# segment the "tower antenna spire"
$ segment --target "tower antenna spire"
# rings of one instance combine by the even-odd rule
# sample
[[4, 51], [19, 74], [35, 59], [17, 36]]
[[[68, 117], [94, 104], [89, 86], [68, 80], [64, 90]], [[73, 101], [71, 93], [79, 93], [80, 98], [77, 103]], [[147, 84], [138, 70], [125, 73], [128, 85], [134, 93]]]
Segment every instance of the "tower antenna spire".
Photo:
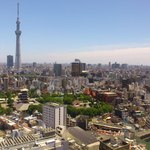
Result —
[[16, 35], [16, 51], [15, 66], [18, 71], [21, 67], [21, 55], [20, 44], [20, 40], [21, 32], [20, 28], [19, 13], [19, 1], [17, 4], [17, 14], [16, 29], [15, 33]]
[[19, 18], [19, 1], [17, 4], [17, 18]]

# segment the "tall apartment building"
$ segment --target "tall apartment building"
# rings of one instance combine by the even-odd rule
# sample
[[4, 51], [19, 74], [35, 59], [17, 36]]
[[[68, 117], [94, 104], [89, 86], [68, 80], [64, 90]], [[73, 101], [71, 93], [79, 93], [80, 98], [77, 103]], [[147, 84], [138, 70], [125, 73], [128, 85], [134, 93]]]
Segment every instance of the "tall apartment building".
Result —
[[13, 67], [13, 56], [12, 55], [8, 55], [7, 58], [7, 67], [9, 68]]
[[67, 110], [66, 106], [65, 105], [61, 105], [56, 103], [48, 103], [44, 105], [43, 108], [43, 120], [46, 126], [46, 127], [50, 127], [55, 128], [60, 125], [65, 126], [66, 126]]
[[61, 64], [57, 64], [55, 63], [53, 68], [55, 76], [61, 76], [62, 74], [62, 65]]
[[77, 62], [73, 62], [71, 65], [71, 72], [72, 76], [79, 76], [82, 72], [83, 71], [85, 70], [86, 66], [86, 64], [85, 63]]

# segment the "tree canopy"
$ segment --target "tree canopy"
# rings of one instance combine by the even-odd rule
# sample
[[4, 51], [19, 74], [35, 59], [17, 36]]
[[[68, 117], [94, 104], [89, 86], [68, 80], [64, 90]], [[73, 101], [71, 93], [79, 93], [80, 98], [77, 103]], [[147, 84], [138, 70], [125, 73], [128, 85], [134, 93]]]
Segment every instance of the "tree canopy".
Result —
[[38, 110], [38, 112], [42, 113], [42, 104], [38, 104], [40, 105], [30, 105], [28, 109], [28, 113], [31, 115], [32, 114], [37, 110]]

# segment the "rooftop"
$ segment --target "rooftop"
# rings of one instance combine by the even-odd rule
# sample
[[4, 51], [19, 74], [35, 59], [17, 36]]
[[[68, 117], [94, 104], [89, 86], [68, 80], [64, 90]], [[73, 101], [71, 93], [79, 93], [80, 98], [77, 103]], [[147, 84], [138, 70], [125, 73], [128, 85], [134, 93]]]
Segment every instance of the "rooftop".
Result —
[[85, 131], [79, 127], [75, 126], [77, 127], [69, 127], [68, 129], [69, 133], [79, 140], [80, 142], [87, 145], [97, 142], [97, 141], [96, 137], [92, 135], [88, 132]]
[[24, 89], [19, 90], [22, 92], [24, 91], [28, 92], [28, 89], [24, 88]]
[[31, 104], [27, 103], [19, 103], [17, 104], [16, 102], [15, 106], [17, 111], [24, 111], [28, 110], [29, 105]]
[[18, 145], [25, 143], [32, 142], [30, 141], [35, 141], [35, 137], [29, 134], [29, 135], [24, 136], [20, 137], [5, 139], [4, 141], [0, 142], [0, 148], [3, 149], [4, 148], [13, 146]]
[[126, 146], [129, 147], [129, 144], [122, 140], [116, 137], [115, 137], [113, 138], [112, 138], [108, 140], [103, 141], [103, 143], [109, 147], [111, 149], [126, 149], [122, 147], [125, 147], [123, 146], [127, 147]]
[[136, 136], [141, 137], [139, 138], [144, 138], [145, 136], [149, 136], [150, 134], [150, 129], [146, 129], [148, 130], [143, 130], [139, 132], [136, 132]]
[[46, 105], [54, 107], [65, 106], [66, 106], [66, 105], [55, 103], [49, 102], [44, 105]]

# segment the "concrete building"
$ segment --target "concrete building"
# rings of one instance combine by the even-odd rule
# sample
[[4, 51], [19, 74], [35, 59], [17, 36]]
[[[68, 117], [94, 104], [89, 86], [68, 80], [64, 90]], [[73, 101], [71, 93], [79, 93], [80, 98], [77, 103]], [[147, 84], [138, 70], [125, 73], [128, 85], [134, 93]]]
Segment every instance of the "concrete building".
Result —
[[84, 115], [80, 115], [76, 117], [76, 125], [81, 128], [85, 130], [89, 129], [88, 128], [88, 124], [89, 116]]
[[9, 81], [8, 77], [4, 77], [4, 83], [3, 81], [4, 91], [7, 91], [9, 86]]
[[32, 62], [34, 63], [32, 64], [34, 68], [37, 67], [37, 63], [36, 62]]
[[102, 141], [100, 141], [100, 148], [98, 149], [103, 150], [129, 150], [129, 144], [126, 142], [116, 137], [114, 138], [109, 139]]
[[121, 67], [123, 69], [127, 69], [128, 68], [128, 64], [122, 64]]
[[54, 71], [54, 75], [57, 77], [57, 76], [61, 76], [62, 74], [62, 65], [61, 64], [57, 64], [55, 63], [53, 67]]
[[46, 126], [46, 127], [50, 127], [55, 128], [60, 125], [65, 126], [66, 126], [67, 110], [66, 106], [64, 105], [60, 105], [56, 103], [48, 103], [44, 105], [43, 108], [43, 120]]
[[112, 63], [112, 68], [115, 69], [119, 68], [120, 66], [120, 64], [116, 62], [113, 64]]
[[85, 63], [81, 63], [80, 60], [74, 60], [76, 61], [72, 63], [71, 66], [71, 72], [72, 76], [79, 76], [82, 72], [83, 71], [85, 70], [86, 66], [86, 64]]
[[114, 105], [115, 105], [116, 99], [118, 97], [117, 93], [116, 93], [112, 91], [104, 91], [98, 94], [100, 95], [100, 96], [103, 100], [104, 101], [108, 103], [110, 103]]
[[75, 126], [77, 127], [69, 127], [66, 132], [67, 136], [67, 138], [75, 141], [75, 144], [73, 145], [78, 145], [78, 148], [70, 148], [70, 149], [91, 150], [98, 150], [99, 148], [100, 143], [96, 138], [94, 135], [90, 134], [90, 132], [87, 132], [79, 127]]
[[9, 68], [13, 67], [13, 56], [12, 55], [8, 55], [7, 58], [7, 68]]
[[[67, 141], [63, 139], [60, 139], [56, 137], [53, 131], [48, 131], [48, 134], [46, 136], [41, 137], [37, 134], [27, 134], [20, 137], [15, 137], [13, 138], [11, 137], [3, 139], [0, 142], [0, 149], [3, 150], [26, 150], [55, 150], [69, 150], [69, 146]], [[45, 130], [44, 133], [45, 135]], [[42, 134], [40, 135], [42, 136]]]
[[67, 126], [68, 127], [72, 127], [76, 126], [76, 120], [70, 116], [68, 114], [67, 119], [67, 124], [66, 122]]

